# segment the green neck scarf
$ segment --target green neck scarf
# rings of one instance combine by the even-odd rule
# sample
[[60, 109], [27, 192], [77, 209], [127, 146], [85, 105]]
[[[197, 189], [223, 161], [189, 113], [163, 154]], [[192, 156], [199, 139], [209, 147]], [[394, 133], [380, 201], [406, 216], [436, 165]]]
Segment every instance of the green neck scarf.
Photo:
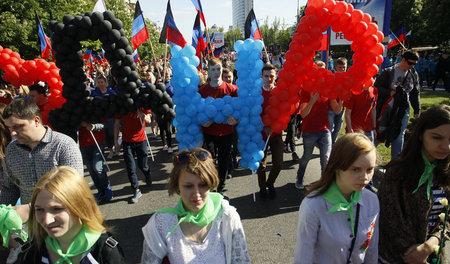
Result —
[[57, 239], [48, 236], [44, 239], [47, 246], [61, 257], [53, 264], [61, 264], [66, 263], [71, 264], [70, 258], [81, 254], [85, 252], [91, 248], [95, 244], [99, 238], [101, 234], [96, 232], [90, 231], [84, 224], [83, 226], [70, 245], [66, 253], [63, 253], [57, 240]]
[[421, 185], [425, 184], [426, 181], [427, 183], [427, 198], [429, 201], [430, 197], [431, 187], [433, 180], [433, 171], [437, 164], [436, 161], [432, 163], [430, 163], [423, 150], [422, 149], [421, 154], [425, 164], [425, 168], [423, 174], [422, 174], [417, 187], [412, 193], [416, 193]]
[[356, 191], [352, 192], [350, 198], [350, 202], [348, 202], [339, 189], [335, 181], [333, 181], [327, 191], [321, 195], [324, 199], [334, 206], [327, 212], [330, 213], [341, 211], [348, 211], [350, 219], [350, 227], [354, 237], [354, 225], [353, 206], [361, 199], [362, 193], [361, 191], [356, 192]]
[[167, 208], [156, 210], [155, 213], [165, 213], [174, 214], [180, 217], [178, 222], [169, 232], [166, 236], [166, 238], [172, 233], [179, 224], [183, 222], [187, 222], [192, 223], [199, 226], [203, 226], [207, 225], [213, 221], [218, 215], [222, 208], [222, 204], [223, 196], [219, 193], [209, 193], [208, 197], [203, 208], [200, 210], [196, 216], [192, 215], [189, 211], [185, 210], [181, 197], [176, 208]]
[[27, 241], [27, 233], [22, 232], [22, 220], [18, 214], [15, 209], [13, 209], [11, 205], [7, 205], [1, 204], [0, 207], [0, 233], [3, 240], [3, 246], [8, 248], [9, 241], [9, 237], [12, 232], [18, 232], [23, 241]]

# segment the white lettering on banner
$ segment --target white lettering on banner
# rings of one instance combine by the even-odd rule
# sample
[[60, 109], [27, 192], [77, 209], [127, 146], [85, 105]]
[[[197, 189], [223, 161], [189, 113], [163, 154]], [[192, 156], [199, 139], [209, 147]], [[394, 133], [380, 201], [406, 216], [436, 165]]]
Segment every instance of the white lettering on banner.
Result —
[[[355, 9], [359, 9], [365, 13], [371, 14], [372, 18], [372, 22], [377, 24], [380, 31], [383, 31], [384, 27], [384, 21], [386, 1], [390, 0], [345, 0], [345, 2], [350, 3], [354, 6]], [[349, 45], [352, 43], [345, 39], [345, 35], [341, 32], [337, 32], [332, 31], [330, 38], [330, 46], [337, 45]]]

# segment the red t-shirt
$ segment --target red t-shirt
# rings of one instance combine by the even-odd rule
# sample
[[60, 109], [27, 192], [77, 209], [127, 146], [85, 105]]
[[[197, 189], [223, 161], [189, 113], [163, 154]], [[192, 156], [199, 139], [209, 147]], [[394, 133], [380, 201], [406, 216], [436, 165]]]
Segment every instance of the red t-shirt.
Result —
[[371, 86], [368, 90], [364, 90], [361, 94], [357, 95], [352, 95], [349, 100], [344, 103], [345, 107], [352, 110], [351, 115], [351, 122], [353, 131], [358, 132], [356, 131], [362, 130], [366, 132], [372, 131], [374, 129], [373, 124], [371, 113], [372, 109], [375, 108], [377, 99], [377, 89]]
[[[79, 143], [80, 147], [85, 147], [90, 146], [95, 144], [95, 142], [90, 132], [85, 128], [87, 127], [81, 127], [79, 130]], [[100, 143], [104, 141], [105, 139], [105, 133], [104, 129], [102, 130], [96, 131], [92, 131], [93, 135], [94, 135], [97, 142], [98, 143]]]
[[[211, 87], [209, 83], [206, 84], [199, 88], [199, 94], [204, 98], [210, 97], [215, 98], [222, 98], [227, 95], [233, 97], [237, 97], [237, 87], [231, 84], [225, 82], [221, 82], [223, 83], [217, 88]], [[206, 128], [202, 126], [202, 132], [206, 134], [217, 136], [221, 136], [228, 135], [233, 133], [233, 126], [225, 124], [219, 124], [213, 123], [212, 125]]]
[[[322, 132], [329, 129], [328, 118], [328, 100], [324, 97], [320, 96], [314, 104], [309, 114], [303, 119], [302, 128], [302, 132], [309, 133], [317, 133]], [[308, 103], [310, 100], [310, 93], [302, 92], [300, 96], [300, 104], [304, 103]]]
[[50, 125], [48, 121], [50, 108], [50, 104], [48, 102], [42, 105], [38, 105], [38, 107], [40, 111], [42, 124], [45, 125], [50, 126]]
[[[123, 128], [122, 131], [122, 139], [123, 141], [132, 143], [135, 142], [141, 142], [145, 140], [146, 140], [146, 134], [143, 128], [145, 125], [144, 120], [142, 120], [142, 124], [136, 112], [132, 112], [134, 113], [128, 113], [127, 115], [123, 116], [115, 116], [115, 119], [121, 119]], [[149, 114], [151, 112], [148, 110], [146, 110], [142, 108], [141, 107], [140, 111], [145, 114]]]

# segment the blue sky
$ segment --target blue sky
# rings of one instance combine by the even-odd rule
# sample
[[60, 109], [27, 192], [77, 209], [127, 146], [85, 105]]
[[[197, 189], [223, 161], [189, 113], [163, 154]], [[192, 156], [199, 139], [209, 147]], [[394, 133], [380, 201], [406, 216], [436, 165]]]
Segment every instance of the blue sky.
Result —
[[[287, 26], [292, 26], [295, 22], [295, 18], [297, 10], [297, 1], [300, 7], [306, 4], [306, 0], [280, 0], [276, 1], [270, 0], [254, 0], [254, 11], [258, 20], [265, 20], [268, 16], [270, 24], [276, 16], [279, 20]], [[203, 0], [201, 1], [208, 28], [215, 24], [219, 27], [224, 27], [226, 32], [231, 24], [232, 25], [232, 0]], [[195, 7], [190, 0], [171, 0], [171, 6], [173, 15], [177, 26], [188, 43], [191, 44], [193, 23], [196, 15]], [[148, 18], [162, 28], [166, 11], [167, 0], [141, 0], [140, 4], [145, 18]]]

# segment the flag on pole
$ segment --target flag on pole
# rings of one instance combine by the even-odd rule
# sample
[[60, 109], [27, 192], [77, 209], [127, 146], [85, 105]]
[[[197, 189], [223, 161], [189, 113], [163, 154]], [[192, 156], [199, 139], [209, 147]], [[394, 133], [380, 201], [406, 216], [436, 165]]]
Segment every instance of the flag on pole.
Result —
[[201, 56], [202, 52], [206, 49], [206, 46], [201, 29], [200, 22], [200, 12], [198, 12], [196, 17], [193, 29], [192, 41], [192, 45], [195, 49], [196, 47], [196, 55], [201, 61]]
[[405, 36], [405, 43], [408, 43], [409, 44], [411, 40], [411, 35], [412, 31], [410, 30]]
[[139, 62], [140, 61], [139, 56], [137, 49], [135, 49], [132, 55], [134, 60], [134, 62]]
[[245, 23], [245, 37], [246, 39], [249, 38], [256, 40], [260, 40], [263, 38], [262, 37], [256, 18], [254, 11], [251, 9], [247, 16]]
[[41, 53], [41, 57], [45, 59], [50, 59], [50, 57], [51, 43], [50, 39], [47, 37], [43, 29], [39, 18], [36, 11], [35, 12], [35, 18], [38, 31], [38, 35], [40, 42]]
[[135, 12], [132, 30], [132, 39], [131, 37], [133, 48], [136, 49], [140, 45], [144, 43], [149, 37], [145, 22], [140, 6], [139, 1], [136, 2]]
[[87, 60], [87, 64], [89, 68], [89, 72], [92, 73], [94, 71], [93, 58], [93, 54], [92, 49], [87, 49], [85, 53], [83, 54], [82, 58], [83, 60]]
[[166, 14], [162, 31], [160, 36], [159, 43], [165, 43], [166, 38], [170, 46], [176, 45], [180, 45], [178, 46], [184, 47], [187, 43], [181, 33], [178, 29], [175, 23], [171, 9], [170, 2], [170, 0], [169, 0], [167, 4], [167, 7]]
[[388, 49], [392, 48], [393, 47], [398, 45], [405, 40], [405, 29], [406, 28], [402, 27], [394, 33], [392, 31], [389, 35]]
[[191, 0], [194, 5], [200, 16], [200, 18], [202, 21], [205, 27], [206, 27], [206, 23], [200, 0]]
[[106, 6], [103, 0], [98, 0], [95, 5], [93, 11], [94, 12], [100, 12], [102, 13], [106, 11]]

